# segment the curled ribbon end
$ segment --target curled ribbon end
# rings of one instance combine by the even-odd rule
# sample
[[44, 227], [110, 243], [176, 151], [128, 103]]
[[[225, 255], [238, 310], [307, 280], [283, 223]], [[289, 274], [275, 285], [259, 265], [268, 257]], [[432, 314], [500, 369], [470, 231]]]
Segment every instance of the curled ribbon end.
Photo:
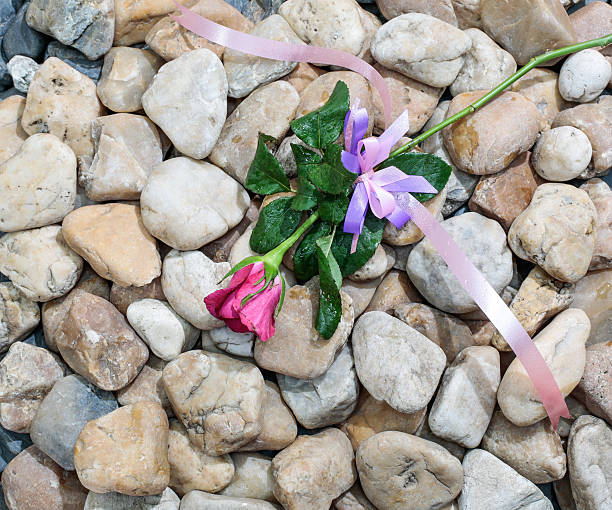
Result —
[[351, 246], [350, 253], [355, 253], [356, 250], [359, 237], [359, 234], [354, 234], [352, 240]]

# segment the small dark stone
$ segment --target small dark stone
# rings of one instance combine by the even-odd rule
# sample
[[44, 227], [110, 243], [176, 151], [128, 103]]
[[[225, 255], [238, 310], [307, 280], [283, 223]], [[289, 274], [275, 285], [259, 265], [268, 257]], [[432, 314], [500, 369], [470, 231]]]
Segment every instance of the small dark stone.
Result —
[[[12, 78], [8, 70], [6, 63], [0, 53], [0, 91], [2, 91], [13, 86]], [[1, 37], [0, 42], [1, 44]]]
[[244, 16], [253, 21], [257, 22], [273, 14], [277, 13], [280, 6], [284, 0], [228, 0], [226, 1], [240, 11]]
[[87, 76], [97, 83], [99, 79], [104, 60], [103, 58], [92, 61], [79, 51], [54, 40], [49, 43], [46, 50], [44, 58], [45, 60], [50, 57], [55, 57], [62, 60], [78, 71]]
[[25, 55], [35, 60], [40, 63], [49, 38], [45, 35], [30, 28], [25, 21], [25, 17], [29, 2], [21, 6], [12, 22], [10, 24], [4, 35], [2, 43], [2, 55], [7, 62], [15, 55]]
[[26, 98], [26, 94], [20, 91], [13, 87], [10, 88], [3, 91], [0, 91], [0, 101], [14, 95], [19, 95]]

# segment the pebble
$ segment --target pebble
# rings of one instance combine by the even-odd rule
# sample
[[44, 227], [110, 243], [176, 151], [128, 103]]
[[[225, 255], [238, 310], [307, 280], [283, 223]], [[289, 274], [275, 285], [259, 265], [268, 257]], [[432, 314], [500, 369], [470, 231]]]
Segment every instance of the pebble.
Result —
[[121, 286], [141, 286], [148, 283], [161, 274], [161, 259], [156, 247], [156, 241], [145, 229], [138, 205], [110, 203], [82, 207], [65, 216], [62, 226], [62, 233], [69, 246], [86, 260], [99, 275]]
[[[288, 74], [296, 68], [298, 62], [272, 60], [250, 55], [226, 48], [223, 55], [223, 60], [228, 82], [228, 97], [239, 98], [245, 97], [258, 87], [272, 82]], [[248, 33], [257, 37], [264, 37], [272, 40], [296, 44], [304, 44], [284, 18], [278, 14], [274, 14], [257, 23]]]
[[612, 504], [612, 430], [603, 420], [590, 416], [581, 416], [572, 425], [567, 448], [569, 470], [572, 492], [578, 510], [607, 510]]
[[130, 324], [155, 355], [166, 361], [171, 361], [183, 352], [192, 348], [197, 341], [200, 331], [190, 324], [176, 313], [166, 302], [153, 299], [144, 299], [133, 303], [128, 307], [126, 316]]
[[220, 327], [224, 325], [222, 321], [213, 317], [208, 311], [204, 303], [204, 298], [211, 293], [227, 286], [229, 281], [219, 282], [232, 267], [227, 262], [215, 263], [199, 251], [181, 252], [173, 249], [164, 259], [161, 282], [164, 295], [174, 310], [182, 317], [199, 329], [208, 330]]
[[368, 259], [364, 265], [352, 274], [347, 277], [354, 281], [370, 281], [385, 275], [387, 271], [391, 269], [395, 263], [395, 254], [393, 248], [380, 244], [377, 247], [373, 255]]
[[151, 51], [132, 47], [114, 47], [104, 57], [104, 63], [97, 86], [97, 94], [103, 104], [112, 111], [119, 112], [135, 112], [142, 109], [142, 96], [151, 83], [155, 75], [164, 63], [163, 59]]
[[295, 419], [289, 408], [282, 398], [279, 387], [271, 381], [265, 380], [264, 397], [262, 407], [262, 429], [255, 439], [243, 446], [237, 451], [244, 451], [242, 452], [268, 450], [281, 450], [293, 443], [297, 435], [297, 427]]
[[[142, 96], [142, 105], [148, 117], [159, 126], [170, 139], [178, 151], [187, 156], [202, 160], [210, 154], [224, 126], [227, 112], [227, 95], [228, 87], [225, 71], [219, 58], [208, 49], [198, 49], [185, 54], [161, 67], [155, 76], [152, 82]], [[191, 93], [195, 90], [201, 91], [196, 97]]]
[[115, 23], [114, 46], [128, 46], [138, 43], [144, 42], [147, 33], [158, 21], [176, 10], [176, 4], [171, 0], [158, 0], [154, 2], [139, 3], [135, 3], [131, 0], [117, 0], [115, 3]]
[[382, 14], [388, 21], [405, 13], [415, 12], [424, 13], [457, 27], [457, 18], [451, 0], [437, 0], [424, 2], [420, 0], [379, 0], [376, 2]]
[[595, 49], [587, 49], [571, 55], [564, 62], [560, 71], [558, 85], [561, 96], [568, 101], [583, 103], [587, 103], [592, 101], [598, 97], [605, 89], [612, 76], [612, 67], [603, 55]]
[[271, 460], [263, 455], [255, 453], [234, 453], [230, 456], [234, 464], [235, 472], [233, 479], [229, 485], [218, 493], [222, 495], [232, 497], [249, 498], [269, 501], [275, 504], [276, 500], [273, 493], [274, 481], [271, 470]]
[[561, 480], [553, 482], [553, 488], [556, 499], [559, 506], [561, 510], [576, 510], [575, 502], [572, 495], [572, 491], [569, 479], [569, 474]]
[[394, 308], [393, 315], [404, 322], [443, 349], [449, 365], [463, 349], [477, 344], [468, 326], [462, 321], [453, 316], [421, 303], [404, 303]]
[[357, 483], [341, 496], [335, 500], [331, 510], [377, 510], [367, 498], [363, 492], [359, 483]]
[[359, 382], [355, 372], [353, 356], [349, 346], [345, 345], [327, 371], [322, 375], [311, 380], [298, 379], [280, 374], [277, 375], [278, 383], [284, 400], [288, 404], [299, 423], [306, 428], [311, 429], [319, 428], [335, 424], [343, 421], [351, 415], [356, 406], [359, 393]]
[[27, 93], [30, 84], [35, 74], [39, 67], [39, 64], [34, 60], [29, 57], [21, 55], [15, 55], [7, 64], [7, 68], [12, 77], [15, 88], [21, 92]]
[[82, 484], [91, 491], [102, 493], [112, 491], [134, 496], [158, 495], [168, 486], [170, 475], [170, 466], [168, 460], [168, 420], [161, 406], [152, 402], [141, 402], [120, 408], [87, 423], [79, 435], [74, 448], [74, 461], [77, 473]]
[[[535, 345], [541, 353], [558, 385], [561, 392], [565, 397], [577, 386], [584, 371], [586, 354], [585, 343], [590, 331], [590, 322], [585, 313], [578, 309], [571, 308], [560, 313], [533, 339]], [[511, 422], [518, 426], [526, 426], [534, 424], [546, 416], [546, 412], [532, 382], [520, 361], [515, 359], [506, 371], [499, 386], [498, 393], [498, 403], [504, 414]]]
[[234, 476], [234, 465], [230, 455], [210, 456], [201, 450], [190, 441], [187, 431], [179, 421], [173, 419], [170, 423], [170, 429], [168, 441], [168, 459], [170, 466], [170, 480], [169, 484], [180, 497], [193, 490], [197, 490], [214, 493], [226, 487], [232, 480]]
[[[539, 131], [544, 125], [544, 121], [535, 104], [520, 94], [513, 92], [503, 92], [489, 103], [472, 114], [456, 122], [442, 131], [445, 147], [458, 169], [473, 174], [479, 175], [496, 173], [507, 167], [516, 157], [530, 148], [536, 140]], [[447, 118], [457, 113], [484, 95], [484, 90], [461, 93], [453, 99], [448, 109]]]
[[591, 162], [588, 170], [578, 177], [583, 178], [588, 178], [600, 175], [605, 174], [612, 165], [612, 122], [610, 114], [608, 110], [600, 104], [583, 104], [567, 109], [559, 113], [555, 118], [551, 127], [568, 126], [572, 126], [581, 130], [588, 137], [592, 147], [593, 154]]
[[400, 15], [384, 24], [376, 33], [371, 43], [371, 51], [374, 58], [380, 64], [433, 87], [444, 87], [453, 83], [464, 63], [463, 55], [469, 50], [472, 44], [471, 39], [459, 29], [445, 22], [426, 14], [414, 13]]
[[508, 420], [500, 410], [496, 410], [482, 441], [481, 447], [507, 464], [523, 476], [535, 484], [542, 484], [562, 479], [566, 472], [566, 456], [559, 436], [552, 427], [549, 420], [543, 420], [527, 427], [518, 427]]
[[0, 352], [6, 351], [13, 343], [25, 339], [37, 327], [40, 322], [40, 311], [38, 305], [23, 295], [13, 283], [9, 282], [0, 282]]
[[44, 60], [50, 57], [56, 57], [69, 65], [81, 73], [92, 79], [96, 83], [98, 83], [103, 65], [104, 59], [100, 58], [95, 60], [90, 60], [79, 51], [71, 47], [66, 46], [53, 39], [48, 45], [45, 51]]
[[323, 74], [326, 74], [325, 71], [307, 63], [299, 63], [294, 70], [283, 78], [282, 79], [289, 82], [296, 90], [300, 95], [310, 83]]
[[450, 87], [450, 91], [453, 96], [466, 92], [478, 90], [488, 90], [493, 88], [510, 76], [516, 71], [516, 63], [512, 55], [498, 46], [488, 35], [476, 28], [471, 28], [464, 31], [464, 34], [468, 35], [472, 42], [471, 47], [464, 56], [464, 63], [456, 78]]
[[22, 127], [30, 135], [37, 133], [49, 133], [56, 136], [73, 150], [81, 168], [87, 168], [93, 159], [94, 147], [90, 126], [91, 121], [103, 114], [103, 108], [96, 95], [96, 85], [92, 80], [56, 57], [49, 57], [40, 67], [30, 85], [22, 120]]
[[86, 424], [117, 409], [118, 405], [112, 393], [100, 389], [79, 375], [69, 375], [57, 381], [49, 392], [44, 398], [32, 423], [30, 433], [33, 442], [47, 455], [65, 469], [71, 471], [75, 470], [74, 459], [74, 447], [81, 431]]
[[580, 399], [591, 413], [612, 423], [612, 402], [610, 397], [612, 393], [612, 386], [610, 378], [610, 373], [612, 369], [612, 342], [608, 340], [607, 342], [589, 346], [586, 351], [586, 360], [584, 372], [575, 393], [576, 398]]
[[472, 346], [462, 350], [446, 371], [428, 417], [428, 423], [432, 432], [439, 437], [457, 443], [466, 448], [474, 448], [478, 446], [488, 426], [495, 407], [497, 390], [500, 380], [500, 364], [498, 350], [489, 346]]
[[95, 119], [91, 124], [91, 128], [96, 152], [91, 166], [86, 170], [81, 170], [79, 177], [79, 185], [84, 187], [88, 198], [93, 201], [124, 200], [137, 200], [154, 167], [162, 161], [163, 155], [162, 145], [157, 128], [150, 120], [143, 116], [127, 114], [114, 114]]
[[533, 166], [537, 173], [543, 178], [549, 181], [563, 182], [576, 178], [586, 170], [591, 160], [592, 150], [588, 137], [580, 130], [570, 126], [561, 126], [542, 133], [534, 148], [532, 160]]
[[255, 336], [252, 332], [242, 333], [237, 333], [225, 326], [223, 327], [201, 332], [203, 336], [207, 336], [211, 343], [222, 352], [226, 352], [238, 356], [252, 358], [254, 347]]
[[352, 336], [355, 364], [359, 379], [371, 395], [378, 400], [383, 400], [399, 412], [413, 413], [425, 407], [432, 397], [446, 364], [446, 357], [441, 349], [419, 332], [399, 320], [383, 312], [367, 312], [357, 320]]
[[[416, 436], [439, 445], [445, 449], [455, 457], [461, 461], [465, 454], [466, 449], [454, 442], [446, 440], [435, 435], [429, 428], [427, 415], [426, 414], [415, 434]], [[424, 409], [425, 412], [428, 409]]]
[[259, 367], [299, 379], [313, 379], [323, 375], [329, 368], [347, 341], [353, 325], [354, 311], [351, 298], [345, 293], [341, 291], [342, 313], [339, 325], [331, 338], [326, 340], [316, 331], [315, 326], [319, 303], [319, 281], [316, 277], [301, 285], [296, 285], [287, 290], [283, 306], [276, 320], [276, 330], [274, 335], [265, 342], [255, 342], [254, 357]]
[[113, 283], [110, 289], [110, 294], [108, 298], [111, 302], [121, 313], [125, 315], [130, 304], [141, 299], [146, 299], [167, 300], [162, 289], [161, 278], [157, 277], [149, 283], [142, 286], [132, 286], [124, 287]]
[[375, 292], [368, 305], [366, 311], [379, 311], [388, 312], [405, 303], [418, 302], [424, 301], [404, 271], [399, 271], [394, 269], [388, 273], [376, 288]]
[[458, 502], [459, 510], [481, 510], [485, 508], [493, 508], [497, 510], [553, 510], [553, 505], [537, 486], [522, 476], [509, 466], [487, 451], [480, 449], [469, 450], [463, 459], [464, 483]]
[[[578, 42], [587, 41], [591, 39], [602, 37], [609, 33], [610, 24], [612, 23], [612, 9], [610, 5], [600, 1], [590, 1], [585, 3], [584, 7], [573, 11], [570, 15], [570, 21]], [[604, 54], [609, 53], [605, 49]]]
[[299, 95], [292, 85], [284, 81], [276, 81], [255, 90], [243, 100], [227, 119], [221, 131], [216, 144], [210, 155], [210, 161], [222, 169], [243, 185], [251, 163], [255, 154], [260, 133], [264, 133], [280, 141], [289, 129], [289, 124], [293, 118], [300, 99]]
[[56, 382], [63, 377], [66, 367], [59, 358], [45, 349], [21, 342], [15, 342], [10, 347], [8, 352], [0, 362], [0, 424], [5, 428], [15, 432], [28, 433], [33, 419], [41, 402]]
[[43, 508], [47, 510], [78, 510], [82, 509], [88, 493], [81, 484], [75, 473], [67, 472], [42, 452], [35, 446], [30, 446], [17, 455], [4, 469], [2, 473], [2, 488], [4, 492], [4, 498], [9, 510], [39, 510]]
[[26, 21], [31, 28], [51, 36], [58, 40], [63, 44], [72, 46], [86, 55], [89, 59], [94, 60], [105, 54], [111, 47], [113, 42], [115, 17], [113, 0], [74, 0], [67, 2], [60, 0], [32, 0], [27, 10]]
[[199, 491], [191, 491], [181, 500], [181, 510], [199, 510], [204, 508], [208, 510], [277, 510], [278, 507], [266, 501], [247, 498], [239, 498], [217, 495]]
[[76, 283], [81, 273], [83, 266], [83, 261], [80, 256], [71, 250], [62, 236], [60, 226], [53, 225], [35, 229], [5, 234], [0, 239], [0, 272], [7, 276], [19, 291], [27, 298], [33, 301], [45, 302], [64, 295], [69, 292]]
[[12, 96], [0, 102], [0, 165], [16, 154], [28, 136], [23, 130], [21, 126], [21, 120], [25, 104], [25, 98], [18, 96]]
[[356, 453], [356, 462], [362, 487], [367, 497], [376, 507], [391, 510], [401, 510], [408, 508], [415, 510], [428, 510], [441, 507], [453, 501], [460, 492], [463, 481], [463, 474], [460, 461], [439, 445], [412, 435], [394, 431], [386, 431], [372, 436], [361, 444]]
[[535, 173], [531, 164], [531, 154], [529, 151], [520, 155], [504, 170], [498, 173], [482, 176], [476, 186], [468, 204], [470, 210], [495, 220], [507, 231], [516, 217], [526, 209], [531, 201], [540, 180]]
[[[580, 416], [590, 414], [589, 410], [579, 401], [571, 396], [567, 396], [565, 400], [570, 414], [570, 419], [562, 417], [560, 418], [559, 425], [557, 432], [564, 441], [569, 435], [571, 426], [576, 419]], [[579, 393], [577, 389], [575, 395]], [[537, 423], [543, 423], [542, 421]]]
[[[146, 44], [165, 60], [169, 61], [175, 59], [184, 54], [195, 49], [204, 48], [211, 50], [221, 59], [224, 51], [224, 47], [211, 42], [184, 28], [171, 18], [167, 16], [160, 19], [147, 33], [145, 39]], [[190, 8], [195, 12], [216, 23], [241, 32], [247, 32], [254, 25], [233, 6], [223, 0], [200, 0]]]
[[111, 303], [100, 297], [80, 290], [75, 290], [68, 313], [60, 325], [56, 338], [57, 346], [63, 358], [73, 370], [103, 389], [114, 392], [128, 385], [136, 376], [147, 360], [149, 353], [146, 346], [130, 327], [123, 316]]
[[362, 442], [376, 434], [390, 430], [402, 432], [413, 435], [421, 425], [426, 415], [426, 407], [413, 413], [402, 413], [395, 410], [385, 402], [372, 397], [366, 390], [362, 389], [356, 408], [346, 422], [341, 425], [341, 429], [346, 433], [355, 451]]
[[14, 232], [59, 223], [74, 207], [77, 182], [77, 164], [75, 156], [69, 146], [61, 142], [56, 136], [49, 134], [36, 134], [27, 139], [12, 158], [0, 164], [0, 230], [7, 232]]
[[607, 183], [594, 177], [580, 187], [587, 192], [596, 208], [597, 214], [596, 239], [594, 251], [589, 267], [589, 271], [612, 268], [612, 191]]
[[363, 58], [369, 47], [372, 29], [376, 30], [377, 26], [373, 27], [365, 11], [354, 0], [336, 0], [331, 3], [324, 0], [287, 0], [280, 5], [278, 12], [288, 23], [300, 39], [306, 43], [311, 45], [340, 50]]
[[577, 282], [574, 297], [573, 307], [582, 309], [586, 313], [590, 320], [591, 324], [591, 332], [586, 345], [591, 345], [609, 341], [612, 336], [612, 300], [610, 299], [612, 287], [612, 270], [601, 270], [603, 271], [593, 272], [588, 274]]
[[[509, 284], [512, 277], [512, 255], [506, 243], [505, 233], [498, 223], [476, 213], [466, 213], [441, 222], [443, 227], [458, 244], [463, 252], [483, 275], [495, 290], [499, 293]], [[476, 310], [478, 307], [464, 289], [428, 239], [424, 240], [416, 246], [409, 255], [406, 270], [412, 282], [426, 299], [439, 309], [451, 313], [464, 313]]]
[[162, 406], [168, 415], [172, 414], [170, 402], [163, 387], [162, 376], [162, 370], [154, 368], [146, 364], [133, 381], [125, 387], [117, 391], [117, 400], [121, 406], [147, 401], [157, 403]]
[[334, 428], [328, 428], [316, 434], [307, 436], [300, 436], [288, 447], [276, 455], [272, 461], [272, 474], [275, 480], [274, 493], [276, 498], [286, 510], [327, 510], [334, 499], [350, 488], [357, 479], [353, 452], [350, 442], [344, 433]]
[[370, 280], [365, 282], [356, 282], [349, 279], [344, 279], [341, 289], [344, 292], [351, 298], [355, 317], [358, 318], [366, 309], [369, 305], [378, 287], [382, 280], [382, 277], [379, 277], [374, 280]]
[[569, 17], [559, 1], [528, 0], [517, 2], [501, 2], [497, 0], [481, 0], [480, 12], [484, 29], [486, 33], [512, 54], [518, 65], [525, 65], [529, 59], [547, 51], [574, 44], [576, 41]]
[[596, 210], [587, 193], [568, 184], [544, 183], [537, 188], [530, 204], [516, 219], [511, 226], [508, 233], [508, 243], [518, 257], [536, 263], [551, 276], [561, 281], [574, 283], [586, 274], [593, 254], [595, 244]]
[[179, 510], [180, 499], [173, 490], [168, 487], [159, 495], [134, 497], [114, 492], [100, 494], [90, 491], [86, 500], [84, 510]]
[[558, 74], [550, 69], [540, 68], [535, 68], [530, 71], [511, 85], [508, 90], [519, 93], [533, 102], [544, 119], [548, 129], [560, 111], [567, 107], [567, 104], [560, 94], [558, 88]]
[[164, 368], [162, 375], [164, 387], [172, 405], [175, 415], [179, 417], [186, 428], [192, 443], [209, 455], [221, 455], [236, 450], [256, 437], [262, 431], [261, 418], [262, 405], [264, 397], [264, 385], [263, 378], [258, 368], [250, 363], [237, 360], [225, 355], [195, 350], [181, 354]]
[[[22, 4], [18, 9], [16, 15], [9, 24], [6, 31], [2, 37], [1, 48], [3, 56], [7, 61], [11, 59], [16, 55], [22, 55], [27, 56], [35, 60], [40, 60], [44, 53], [49, 38], [45, 35], [35, 30], [28, 25], [26, 21], [26, 14], [30, 4], [29, 1]], [[15, 4], [15, 6], [21, 4], [21, 0]]]
[[[556, 280], [536, 266], [529, 272], [509, 306], [510, 309], [528, 334], [532, 336], [550, 319], [570, 306], [574, 300], [575, 286], [576, 285]], [[511, 351], [510, 347], [500, 333], [495, 331], [491, 344], [501, 351]]]
[[[219, 168], [209, 163], [197, 161], [184, 157], [178, 157], [166, 161], [155, 167], [144, 187], [141, 197], [141, 207], [144, 224], [150, 233], [170, 246], [179, 250], [194, 250], [220, 237], [241, 222], [250, 203], [249, 195], [243, 187]], [[190, 218], [188, 224], [184, 223], [186, 216]]]

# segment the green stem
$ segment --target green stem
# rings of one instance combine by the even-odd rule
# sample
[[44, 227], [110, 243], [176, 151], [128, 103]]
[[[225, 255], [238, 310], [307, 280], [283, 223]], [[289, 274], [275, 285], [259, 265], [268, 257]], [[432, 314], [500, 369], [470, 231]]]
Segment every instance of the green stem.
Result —
[[389, 157], [394, 157], [413, 148], [424, 140], [443, 129], [449, 125], [474, 112], [495, 97], [501, 92], [535, 67], [547, 61], [589, 48], [600, 46], [605, 46], [612, 43], [612, 33], [603, 37], [580, 43], [547, 52], [531, 59], [527, 64], [482, 97], [464, 109], [421, 134], [408, 143], [391, 152]]
[[319, 211], [317, 210], [307, 218], [305, 222], [300, 225], [292, 235], [264, 256], [264, 258], [278, 267], [282, 261], [283, 256], [285, 253], [301, 236], [305, 232], [319, 219]]

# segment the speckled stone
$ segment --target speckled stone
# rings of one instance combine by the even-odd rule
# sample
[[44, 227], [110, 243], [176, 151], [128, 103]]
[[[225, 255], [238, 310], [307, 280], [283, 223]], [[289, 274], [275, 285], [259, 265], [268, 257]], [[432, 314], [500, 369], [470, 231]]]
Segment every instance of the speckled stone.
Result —
[[34, 302], [25, 297], [11, 282], [0, 282], [0, 351], [6, 351], [12, 343], [22, 340], [28, 336], [40, 322], [40, 313], [39, 306]]
[[179, 510], [180, 499], [174, 491], [168, 487], [160, 495], [146, 496], [130, 496], [115, 492], [111, 492], [100, 494], [90, 491], [86, 500], [84, 510]]
[[20, 148], [28, 136], [21, 126], [21, 120], [25, 106], [25, 98], [18, 96], [11, 96], [0, 102], [0, 164], [12, 157]]

